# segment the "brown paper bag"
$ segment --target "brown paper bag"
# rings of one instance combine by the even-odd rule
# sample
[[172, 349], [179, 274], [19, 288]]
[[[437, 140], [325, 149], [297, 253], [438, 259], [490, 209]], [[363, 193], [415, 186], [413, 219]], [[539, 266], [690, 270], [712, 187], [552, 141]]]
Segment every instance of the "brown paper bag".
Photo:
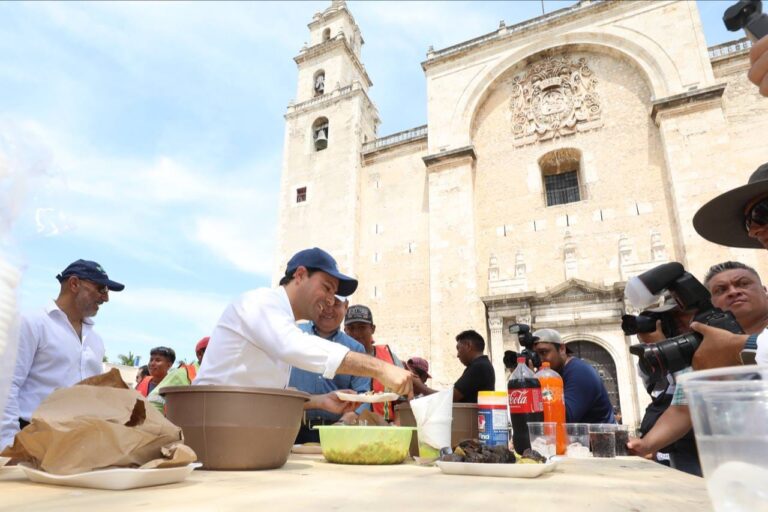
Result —
[[109, 372], [86, 380], [75, 386], [54, 391], [35, 411], [30, 424], [15, 436], [13, 445], [5, 449], [0, 455], [27, 462], [44, 471], [54, 474], [67, 475], [111, 467], [159, 467], [182, 466], [195, 461], [197, 457], [192, 449], [184, 445], [181, 429], [169, 421], [134, 390], [128, 389], [115, 368]]

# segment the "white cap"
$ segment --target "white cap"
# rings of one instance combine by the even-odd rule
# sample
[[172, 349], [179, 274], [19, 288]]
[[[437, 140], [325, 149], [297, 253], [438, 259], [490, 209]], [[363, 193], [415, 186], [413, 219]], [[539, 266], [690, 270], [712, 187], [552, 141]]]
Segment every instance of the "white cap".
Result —
[[533, 333], [534, 343], [541, 342], [551, 343], [558, 344], [563, 344], [561, 337], [558, 331], [551, 329], [546, 328], [538, 330]]

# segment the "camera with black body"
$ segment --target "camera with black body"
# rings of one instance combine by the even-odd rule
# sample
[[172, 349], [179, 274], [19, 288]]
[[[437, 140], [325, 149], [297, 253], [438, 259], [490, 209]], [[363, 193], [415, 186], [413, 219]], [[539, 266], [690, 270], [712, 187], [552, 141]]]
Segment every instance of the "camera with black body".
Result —
[[[534, 338], [532, 334], [530, 326], [526, 324], [518, 323], [509, 325], [509, 334], [517, 334], [519, 345], [524, 348], [519, 352], [519, 357], [526, 357], [526, 365], [530, 361], [534, 368], [541, 368], [541, 360], [539, 355], [533, 350]], [[507, 365], [505, 360], [505, 366], [512, 368], [516, 367], [516, 360], [514, 366], [511, 367]]]
[[661, 330], [665, 337], [670, 338], [678, 334], [676, 326], [676, 316], [681, 312], [677, 304], [666, 304], [660, 307], [647, 309], [636, 315], [622, 315], [622, 329], [625, 335], [629, 336], [641, 333], [650, 333], [655, 331], [657, 322], [660, 322]]
[[723, 22], [729, 31], [737, 31], [743, 29], [749, 39], [755, 42], [768, 34], [768, 17], [762, 11], [762, 0], [739, 0], [725, 11], [723, 18]]
[[[731, 312], [714, 307], [711, 302], [711, 295], [704, 285], [684, 269], [680, 263], [670, 262], [656, 267], [630, 279], [627, 284], [626, 291], [627, 298], [633, 305], [641, 307], [646, 306], [658, 299], [659, 295], [665, 291], [669, 291], [677, 303], [681, 311], [694, 313], [691, 320], [742, 335], [743, 331]], [[692, 359], [703, 338], [701, 334], [694, 331], [669, 338], [654, 344], [638, 344], [630, 346], [630, 352], [639, 357], [639, 367], [653, 380], [659, 380], [665, 377], [667, 373], [674, 373], [691, 365]]]

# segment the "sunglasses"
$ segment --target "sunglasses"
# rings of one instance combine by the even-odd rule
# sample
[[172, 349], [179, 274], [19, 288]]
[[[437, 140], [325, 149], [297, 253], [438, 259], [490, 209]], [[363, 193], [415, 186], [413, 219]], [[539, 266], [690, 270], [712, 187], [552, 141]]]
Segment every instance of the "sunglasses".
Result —
[[753, 223], [754, 225], [763, 226], [768, 224], [768, 198], [765, 198], [754, 205], [745, 215], [745, 227], [748, 233]]
[[105, 285], [101, 285], [93, 281], [83, 279], [80, 281], [87, 282], [93, 285], [96, 290], [99, 294], [104, 295], [108, 293], [109, 291], [108, 287]]

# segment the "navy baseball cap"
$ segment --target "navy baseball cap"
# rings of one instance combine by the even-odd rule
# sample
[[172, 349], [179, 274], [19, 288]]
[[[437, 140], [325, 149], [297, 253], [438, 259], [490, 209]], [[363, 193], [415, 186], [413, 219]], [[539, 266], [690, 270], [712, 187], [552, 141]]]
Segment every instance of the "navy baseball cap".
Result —
[[328, 252], [316, 247], [315, 248], [307, 249], [300, 251], [293, 256], [289, 261], [286, 268], [286, 275], [290, 274], [300, 266], [324, 272], [339, 280], [337, 295], [346, 297], [354, 293], [358, 285], [358, 281], [339, 272], [335, 259]]
[[61, 283], [70, 276], [75, 276], [81, 279], [87, 280], [106, 287], [111, 291], [121, 291], [125, 288], [123, 284], [110, 280], [107, 274], [104, 270], [98, 263], [91, 261], [79, 259], [71, 264], [55, 278]]

